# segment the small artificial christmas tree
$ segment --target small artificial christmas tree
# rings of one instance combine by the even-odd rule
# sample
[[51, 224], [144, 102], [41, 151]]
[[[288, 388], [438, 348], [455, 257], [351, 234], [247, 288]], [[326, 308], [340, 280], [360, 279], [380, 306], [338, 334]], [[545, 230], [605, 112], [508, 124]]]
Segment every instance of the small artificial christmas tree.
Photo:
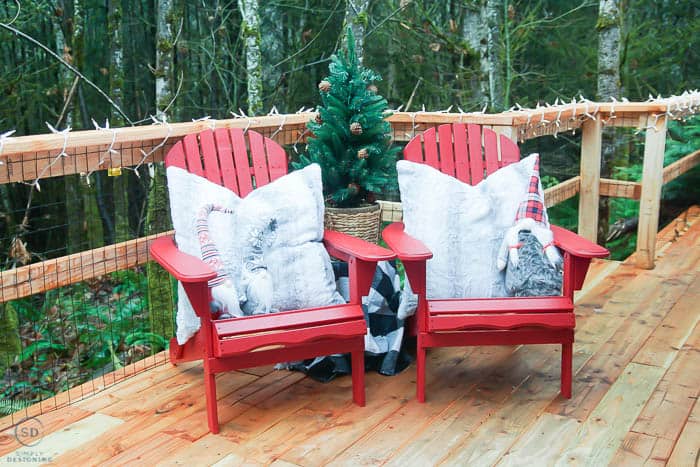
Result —
[[391, 146], [390, 124], [384, 120], [388, 115], [388, 105], [386, 99], [377, 94], [377, 89], [372, 82], [381, 80], [380, 75], [360, 65], [355, 54], [355, 43], [352, 29], [347, 28], [347, 49], [333, 56], [329, 67], [330, 75], [322, 80], [318, 87], [321, 95], [322, 105], [318, 107], [318, 117], [306, 125], [313, 134], [309, 139], [306, 153], [300, 157], [300, 162], [293, 164], [296, 169], [316, 162], [321, 166], [326, 204], [335, 207], [355, 207], [374, 200], [374, 193], [395, 185], [396, 181], [395, 167], [396, 155], [400, 148]]

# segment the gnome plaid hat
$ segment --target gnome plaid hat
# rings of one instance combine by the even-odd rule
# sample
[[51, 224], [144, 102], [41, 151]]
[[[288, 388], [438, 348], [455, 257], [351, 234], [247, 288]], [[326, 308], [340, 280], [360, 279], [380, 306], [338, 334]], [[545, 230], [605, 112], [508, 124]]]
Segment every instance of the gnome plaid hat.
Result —
[[518, 239], [520, 231], [529, 231], [537, 238], [550, 262], [555, 266], [559, 266], [562, 260], [561, 255], [554, 245], [553, 240], [553, 235], [549, 227], [548, 217], [546, 212], [539, 172], [539, 155], [535, 155], [527, 192], [520, 204], [514, 220], [514, 225], [506, 231], [497, 260], [498, 269], [503, 270], [508, 262], [517, 267], [518, 261], [518, 250], [521, 245]]
[[520, 203], [515, 220], [516, 223], [522, 219], [529, 218], [548, 227], [549, 223], [543, 199], [539, 173], [539, 156], [536, 156], [528, 188], [528, 192], [526, 198]]

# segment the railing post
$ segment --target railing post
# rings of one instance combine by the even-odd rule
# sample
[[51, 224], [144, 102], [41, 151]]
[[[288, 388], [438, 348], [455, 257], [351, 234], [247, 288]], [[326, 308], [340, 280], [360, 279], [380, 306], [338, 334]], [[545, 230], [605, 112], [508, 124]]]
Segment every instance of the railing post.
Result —
[[581, 178], [580, 185], [578, 228], [578, 234], [591, 241], [597, 242], [599, 207], [600, 175], [601, 165], [602, 123], [600, 116], [594, 120], [590, 119], [583, 122], [582, 127], [580, 174]]
[[665, 115], [649, 115], [647, 119], [643, 166], [638, 232], [636, 252], [637, 264], [638, 268], [654, 269], [656, 239], [658, 231], [661, 192], [663, 184], [663, 169], [667, 123]]

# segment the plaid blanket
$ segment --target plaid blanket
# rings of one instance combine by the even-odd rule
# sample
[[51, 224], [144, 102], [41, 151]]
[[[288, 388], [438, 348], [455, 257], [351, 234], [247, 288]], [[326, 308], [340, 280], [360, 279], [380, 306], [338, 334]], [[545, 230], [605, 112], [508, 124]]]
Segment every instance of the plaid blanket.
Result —
[[[376, 371], [384, 375], [394, 375], [406, 368], [411, 362], [411, 358], [402, 348], [404, 337], [404, 321], [398, 317], [398, 311], [404, 300], [400, 287], [400, 281], [393, 262], [380, 262], [376, 269], [369, 295], [363, 298], [363, 308], [368, 326], [368, 332], [365, 336], [365, 367], [367, 371]], [[324, 382], [329, 381], [336, 376], [351, 373], [350, 354], [327, 356], [286, 364], [282, 367], [303, 372], [312, 378]], [[343, 262], [334, 262], [333, 267], [338, 290], [345, 299], [349, 300], [348, 265]]]

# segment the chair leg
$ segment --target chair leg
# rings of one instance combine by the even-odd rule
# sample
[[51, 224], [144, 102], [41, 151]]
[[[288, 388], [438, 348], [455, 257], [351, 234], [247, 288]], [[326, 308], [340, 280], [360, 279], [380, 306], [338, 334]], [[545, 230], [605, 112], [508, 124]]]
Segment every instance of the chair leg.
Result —
[[210, 432], [214, 434], [219, 433], [218, 415], [217, 406], [216, 387], [215, 374], [210, 371], [206, 362], [205, 363], [204, 367], [205, 375], [205, 388], [208, 424]]
[[356, 404], [361, 407], [365, 407], [365, 379], [364, 356], [364, 350], [360, 350], [351, 353], [352, 379], [352, 383], [353, 399]]
[[426, 350], [423, 346], [423, 340], [422, 335], [419, 331], [417, 338], [416, 357], [416, 367], [417, 371], [416, 382], [416, 394], [418, 401], [422, 403], [425, 402], [425, 382]]
[[563, 343], [562, 346], [561, 378], [561, 395], [565, 398], [570, 399], [572, 395], [572, 382], [573, 348], [573, 343], [569, 342], [570, 343]]

